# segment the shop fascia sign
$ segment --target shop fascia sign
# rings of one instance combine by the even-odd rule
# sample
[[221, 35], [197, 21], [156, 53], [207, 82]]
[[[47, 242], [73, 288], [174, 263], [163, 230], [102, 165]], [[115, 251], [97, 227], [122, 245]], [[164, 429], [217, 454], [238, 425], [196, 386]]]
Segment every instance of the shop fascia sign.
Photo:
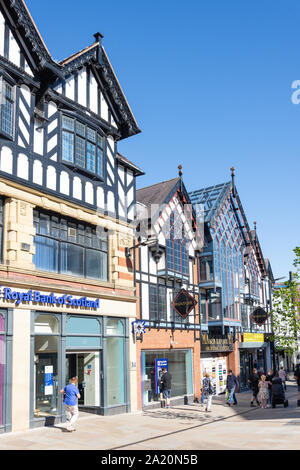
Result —
[[210, 337], [206, 334], [202, 334], [201, 341], [201, 347], [203, 351], [220, 351], [218, 352], [226, 351], [232, 351], [233, 349], [233, 339], [232, 335], [225, 335], [221, 337]]
[[10, 301], [14, 301], [16, 305], [18, 305], [29, 302], [37, 303], [45, 305], [48, 304], [62, 306], [67, 305], [65, 306], [78, 307], [94, 308], [96, 309], [100, 307], [100, 303], [99, 299], [92, 300], [85, 297], [74, 297], [71, 295], [65, 294], [61, 296], [57, 296], [53, 293], [46, 295], [40, 293], [42, 292], [30, 290], [26, 292], [15, 291], [10, 288], [0, 286], [0, 295], [3, 300]]
[[257, 342], [263, 343], [264, 341], [264, 334], [262, 333], [243, 333], [243, 342], [248, 342], [246, 343], [252, 342], [258, 343]]

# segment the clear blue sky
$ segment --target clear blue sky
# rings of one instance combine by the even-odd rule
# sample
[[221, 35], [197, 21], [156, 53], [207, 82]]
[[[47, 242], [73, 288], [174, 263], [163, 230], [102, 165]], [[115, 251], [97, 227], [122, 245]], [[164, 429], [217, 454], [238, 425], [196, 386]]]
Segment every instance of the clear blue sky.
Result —
[[137, 186], [141, 187], [176, 177], [178, 164], [182, 164], [185, 185], [189, 191], [230, 180], [230, 166], [236, 166], [236, 184], [250, 227], [256, 220], [258, 233], [264, 256], [270, 258], [275, 277], [288, 276], [288, 271], [292, 269], [293, 248], [300, 244], [299, 190], [300, 163], [300, 105], [291, 104], [292, 81], [300, 79], [300, 2], [296, 0], [189, 0], [185, 1], [167, 0], [117, 0], [111, 1], [91, 0], [84, 2], [77, 0], [26, 0], [28, 7], [53, 57], [60, 60], [94, 42], [93, 34], [99, 30], [104, 36], [104, 46], [139, 125], [143, 133], [120, 143], [118, 150], [142, 168], [147, 174], [137, 180]]

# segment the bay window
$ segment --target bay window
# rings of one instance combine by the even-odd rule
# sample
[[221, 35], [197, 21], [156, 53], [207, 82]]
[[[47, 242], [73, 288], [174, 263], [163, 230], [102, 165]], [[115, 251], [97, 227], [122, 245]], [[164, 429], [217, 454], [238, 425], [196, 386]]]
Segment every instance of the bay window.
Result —
[[63, 115], [62, 118], [62, 161], [66, 163], [93, 174], [103, 179], [104, 157], [104, 140], [102, 136], [93, 129], [73, 118]]

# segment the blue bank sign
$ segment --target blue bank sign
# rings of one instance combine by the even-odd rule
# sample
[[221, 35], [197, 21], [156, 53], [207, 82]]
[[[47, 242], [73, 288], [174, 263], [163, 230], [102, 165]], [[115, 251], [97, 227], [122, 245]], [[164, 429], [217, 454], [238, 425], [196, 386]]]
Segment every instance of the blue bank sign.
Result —
[[0, 294], [3, 299], [9, 301], [14, 301], [16, 305], [18, 305], [29, 302], [37, 303], [46, 305], [47, 304], [61, 306], [79, 307], [92, 308], [96, 309], [100, 307], [100, 303], [99, 299], [94, 300], [88, 299], [85, 297], [78, 298], [71, 295], [66, 294], [61, 296], [57, 296], [52, 293], [48, 295], [41, 294], [39, 291], [30, 290], [26, 292], [15, 291], [10, 288], [2, 288], [0, 285]]

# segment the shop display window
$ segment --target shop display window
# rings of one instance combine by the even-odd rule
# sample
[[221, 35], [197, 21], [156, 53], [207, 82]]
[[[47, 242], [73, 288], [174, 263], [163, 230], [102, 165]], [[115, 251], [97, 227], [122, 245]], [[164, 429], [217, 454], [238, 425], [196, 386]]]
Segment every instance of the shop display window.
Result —
[[106, 333], [107, 337], [106, 342], [106, 352], [107, 362], [106, 366], [107, 380], [107, 402], [108, 406], [123, 404], [125, 401], [125, 369], [124, 346], [124, 325], [121, 320], [113, 319], [108, 319], [106, 327]]
[[193, 393], [192, 366], [191, 350], [163, 350], [159, 351], [149, 351], [143, 352], [143, 383], [148, 385], [144, 387], [143, 402], [144, 405], [154, 401], [159, 401], [160, 397], [158, 391], [158, 373], [156, 369], [156, 360], [161, 359], [166, 359], [168, 364], [168, 370], [172, 376], [172, 384], [171, 393], [172, 397], [178, 397]]
[[34, 361], [34, 413], [35, 417], [51, 415], [58, 415], [58, 364], [59, 342], [59, 321], [55, 316], [47, 315], [39, 315], [35, 321]]

